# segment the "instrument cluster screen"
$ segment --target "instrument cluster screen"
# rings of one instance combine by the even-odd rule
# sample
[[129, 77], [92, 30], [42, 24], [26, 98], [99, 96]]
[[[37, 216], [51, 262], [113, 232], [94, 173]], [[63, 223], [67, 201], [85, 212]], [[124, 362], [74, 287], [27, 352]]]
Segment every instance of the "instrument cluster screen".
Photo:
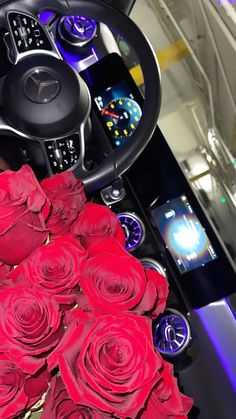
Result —
[[107, 137], [112, 147], [116, 148], [121, 146], [128, 141], [132, 141], [132, 135], [137, 127], [142, 115], [143, 97], [130, 74], [121, 57], [116, 52], [105, 56], [85, 70], [79, 73], [85, 81], [90, 91], [93, 101], [93, 107], [105, 131]]
[[217, 256], [209, 239], [204, 229], [193, 210], [186, 196], [183, 195], [166, 203], [152, 210], [151, 213], [155, 223], [164, 241], [166, 246], [174, 260], [181, 274], [200, 267], [217, 258]]
[[102, 121], [108, 136], [111, 140], [113, 147], [118, 147], [125, 143], [135, 130], [140, 120], [142, 113], [140, 106], [135, 99], [134, 95], [130, 92], [129, 84], [124, 80], [108, 88], [100, 94], [93, 98], [99, 112], [99, 115]]

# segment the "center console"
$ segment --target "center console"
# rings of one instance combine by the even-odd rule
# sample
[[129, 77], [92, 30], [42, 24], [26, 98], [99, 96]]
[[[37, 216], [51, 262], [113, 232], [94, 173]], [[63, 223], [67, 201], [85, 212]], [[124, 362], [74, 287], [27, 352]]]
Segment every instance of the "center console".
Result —
[[[235, 415], [236, 368], [234, 350], [236, 343], [235, 303], [236, 289], [236, 279], [234, 267], [227, 252], [188, 183], [160, 130], [157, 128], [155, 133], [147, 148], [130, 169], [123, 179], [124, 198], [110, 201], [111, 208], [117, 215], [125, 232], [127, 249], [147, 267], [157, 269], [167, 277], [170, 289], [166, 310], [153, 324], [153, 340], [157, 348], [168, 361], [173, 363], [183, 391], [194, 398], [196, 404], [189, 417], [201, 419], [233, 419]], [[104, 195], [102, 191], [93, 198], [99, 202], [103, 202]]]

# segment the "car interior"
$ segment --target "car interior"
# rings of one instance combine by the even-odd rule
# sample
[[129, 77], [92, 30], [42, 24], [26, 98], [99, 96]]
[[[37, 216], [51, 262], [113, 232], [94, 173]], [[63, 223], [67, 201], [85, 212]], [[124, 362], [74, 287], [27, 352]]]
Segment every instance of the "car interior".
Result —
[[[144, 266], [156, 270], [167, 278], [170, 290], [166, 310], [153, 323], [153, 342], [164, 358], [173, 364], [181, 391], [194, 399], [194, 406], [188, 417], [203, 419], [235, 419], [236, 365], [235, 358], [236, 336], [236, 278], [234, 265], [228, 252], [203, 208], [158, 126], [158, 117], [161, 105], [161, 79], [159, 66], [150, 43], [129, 16], [134, 1], [64, 0], [12, 0], [0, 2], [0, 132], [0, 155], [14, 171], [29, 163], [39, 180], [66, 171], [72, 171], [76, 177], [82, 179], [89, 200], [109, 206], [116, 214], [125, 233], [127, 250], [140, 260]], [[119, 39], [124, 39], [134, 52], [142, 69], [145, 87], [143, 93], [136, 85], [120, 53]]]

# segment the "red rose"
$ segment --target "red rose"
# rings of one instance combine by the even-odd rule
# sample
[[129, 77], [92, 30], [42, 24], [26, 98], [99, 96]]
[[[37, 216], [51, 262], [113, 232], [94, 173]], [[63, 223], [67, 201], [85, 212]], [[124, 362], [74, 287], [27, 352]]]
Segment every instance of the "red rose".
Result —
[[80, 283], [82, 291], [79, 297], [79, 305], [84, 309], [89, 309], [89, 305], [97, 315], [106, 314], [116, 314], [131, 311], [136, 314], [141, 315], [146, 313], [156, 315], [165, 309], [165, 303], [168, 293], [168, 284], [165, 278], [156, 272], [149, 270], [145, 271], [139, 260], [133, 257], [124, 250], [117, 255], [104, 251], [87, 260], [83, 269]]
[[62, 380], [61, 377], [55, 376], [52, 380], [50, 384], [50, 389], [45, 402], [43, 412], [40, 419], [78, 419], [102, 419], [111, 418], [111, 416], [102, 412], [96, 411], [85, 406], [81, 405], [76, 405], [70, 398]]
[[144, 405], [151, 390], [160, 378], [159, 372], [163, 364], [162, 358], [153, 348], [151, 329], [151, 321], [147, 318], [129, 314], [118, 316], [103, 316], [93, 319], [92, 314], [75, 310], [72, 314], [73, 318], [59, 346], [49, 357], [49, 367], [53, 368], [58, 365], [64, 383], [71, 398], [76, 404], [80, 404], [112, 414], [123, 417], [135, 418], [139, 411]]
[[0, 354], [0, 417], [3, 419], [10, 419], [20, 414], [29, 407], [36, 403], [38, 399], [40, 399], [43, 393], [47, 391], [50, 378], [49, 373], [45, 370], [41, 371], [36, 375], [32, 377], [25, 374], [16, 364], [12, 362], [6, 354]]
[[69, 295], [75, 292], [78, 288], [81, 275], [81, 265], [87, 256], [87, 253], [74, 237], [67, 235], [68, 236], [54, 238], [49, 244], [43, 246], [36, 250], [34, 253], [15, 269], [10, 273], [10, 279], [16, 284], [20, 283], [25, 284], [29, 283], [33, 284], [35, 289], [38, 289], [39, 293], [46, 292], [55, 296], [62, 295]]
[[61, 313], [58, 305], [55, 300], [48, 295], [39, 293], [38, 290], [18, 286], [14, 288], [5, 288], [0, 291], [0, 352], [4, 352], [8, 354], [9, 358], [16, 363], [23, 371], [32, 375], [38, 371], [45, 363], [47, 355], [58, 343], [64, 330], [62, 330]]
[[45, 222], [50, 210], [50, 203], [38, 182], [32, 170], [29, 166], [24, 166], [17, 172], [13, 172], [8, 170], [0, 174], [0, 260], [5, 263], [10, 265], [14, 265], [19, 263], [28, 256], [38, 247], [44, 242], [48, 234], [46, 227]]
[[88, 253], [90, 257], [96, 256], [97, 255], [103, 252], [106, 252], [111, 253], [117, 255], [124, 256], [124, 254], [132, 256], [127, 252], [122, 244], [113, 237], [108, 237], [97, 242], [93, 245], [91, 245], [88, 249]]
[[[167, 279], [162, 275], [156, 271], [152, 269], [145, 269], [145, 272], [150, 292], [153, 288], [156, 291], [153, 291], [156, 296], [156, 300], [154, 305], [154, 309], [148, 314], [152, 314], [152, 318], [156, 318], [160, 313], [164, 312], [166, 305], [166, 301], [168, 296], [169, 286]], [[148, 296], [148, 294], [145, 295]]]
[[65, 172], [55, 175], [50, 178], [44, 179], [41, 184], [43, 189], [49, 198], [52, 204], [52, 211], [47, 222], [47, 227], [53, 235], [62, 235], [67, 233], [70, 231], [70, 227], [82, 210], [86, 201], [86, 198], [82, 181], [77, 179], [72, 172]]
[[12, 266], [4, 264], [5, 263], [0, 262], [0, 282], [4, 283], [4, 282], [13, 268]]
[[101, 240], [109, 237], [113, 237], [117, 240], [125, 247], [125, 236], [122, 228], [114, 213], [107, 207], [105, 206], [92, 203], [87, 203], [76, 221], [72, 227], [72, 233], [80, 239], [83, 246], [87, 249], [94, 245]]
[[189, 397], [186, 396], [181, 393], [178, 388], [177, 381], [173, 374], [173, 366], [165, 361], [163, 361], [164, 363], [163, 369], [161, 373], [162, 379], [158, 383], [153, 390], [144, 410], [138, 415], [138, 419], [149, 419], [155, 417], [159, 419], [187, 419], [187, 415], [191, 408], [193, 404], [193, 400]]

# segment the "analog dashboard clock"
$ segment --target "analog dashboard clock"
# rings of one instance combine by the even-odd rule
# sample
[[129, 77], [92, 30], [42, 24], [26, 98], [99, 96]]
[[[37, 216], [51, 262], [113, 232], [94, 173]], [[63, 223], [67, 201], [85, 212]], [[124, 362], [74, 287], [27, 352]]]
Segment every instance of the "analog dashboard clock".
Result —
[[142, 112], [140, 107], [136, 101], [130, 98], [126, 97], [121, 97], [123, 98], [118, 98], [111, 101], [101, 110], [101, 114], [103, 118], [106, 127], [110, 134], [112, 138], [116, 140], [116, 144], [118, 147], [121, 143], [121, 141], [132, 135], [138, 124], [141, 117]]

